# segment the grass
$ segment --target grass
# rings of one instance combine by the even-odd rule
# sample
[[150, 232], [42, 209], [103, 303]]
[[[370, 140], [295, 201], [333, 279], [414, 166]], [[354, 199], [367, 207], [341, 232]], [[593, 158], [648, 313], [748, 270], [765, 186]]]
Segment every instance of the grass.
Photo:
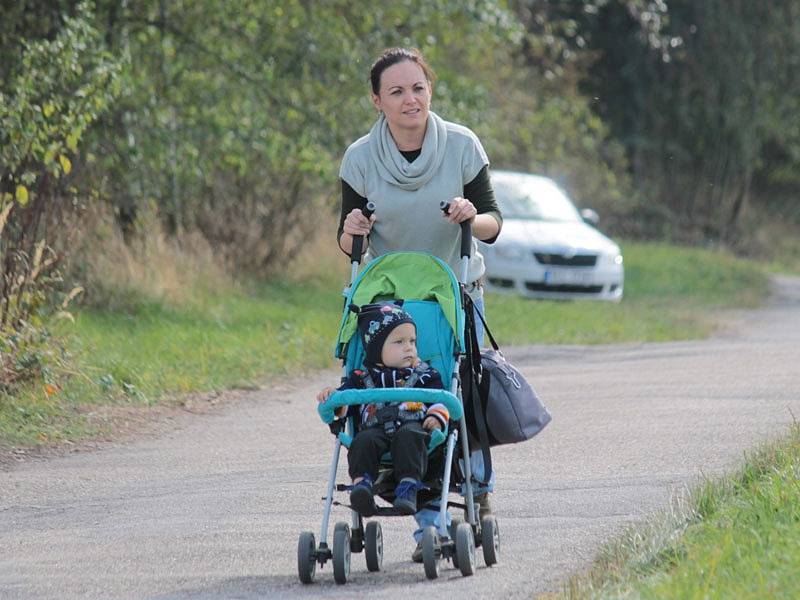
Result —
[[[341, 289], [348, 265], [323, 262], [293, 281], [277, 279], [248, 289], [220, 286], [199, 286], [193, 294], [182, 288], [177, 300], [149, 300], [138, 291], [112, 309], [87, 308], [77, 313], [75, 324], [61, 323], [77, 374], [60, 378], [60, 391], [48, 394], [43, 385], [33, 385], [12, 397], [0, 395], [0, 445], [24, 446], [96, 435], [80, 414], [88, 407], [118, 403], [149, 404], [174, 400], [185, 393], [255, 386], [274, 376], [333, 365], [332, 350], [342, 309]], [[488, 321], [500, 344], [552, 343], [583, 344], [629, 341], [658, 341], [704, 337], [714, 329], [714, 312], [720, 308], [756, 306], [767, 290], [765, 270], [758, 264], [736, 259], [724, 253], [649, 244], [628, 244], [624, 249], [626, 264], [626, 296], [621, 303], [531, 301], [517, 297], [492, 295], [487, 298]]]
[[497, 295], [486, 299], [489, 326], [500, 342], [508, 344], [543, 343], [588, 344], [638, 341], [666, 341], [704, 338], [715, 329], [713, 311], [725, 308], [756, 307], [766, 294], [768, 284], [763, 268], [755, 263], [741, 260], [723, 252], [654, 244], [627, 244], [623, 249], [626, 270], [625, 297], [620, 304], [588, 302], [532, 302], [515, 296]]
[[738, 473], [698, 486], [688, 499], [673, 506], [673, 510], [660, 516], [646, 525], [633, 528], [617, 541], [605, 548], [592, 571], [572, 578], [559, 598], [590, 598], [727, 599], [800, 598], [800, 578], [797, 573], [800, 562], [800, 427], [795, 424], [784, 439], [766, 446], [747, 460]]

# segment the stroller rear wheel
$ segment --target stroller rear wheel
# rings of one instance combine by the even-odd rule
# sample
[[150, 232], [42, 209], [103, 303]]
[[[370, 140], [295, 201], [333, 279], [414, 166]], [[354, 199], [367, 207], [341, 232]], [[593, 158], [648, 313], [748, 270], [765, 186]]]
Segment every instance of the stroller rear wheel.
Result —
[[383, 544], [381, 527], [379, 522], [375, 521], [371, 521], [366, 524], [364, 544], [367, 567], [369, 571], [374, 572], [380, 571], [382, 566], [383, 554]]
[[498, 563], [499, 557], [499, 530], [496, 518], [492, 515], [486, 515], [481, 522], [481, 543], [483, 550], [484, 561], [487, 566], [491, 566]]
[[441, 557], [441, 547], [436, 528], [432, 525], [423, 530], [422, 545], [422, 551], [425, 574], [428, 579], [436, 579], [439, 574], [439, 565]]
[[474, 536], [472, 526], [468, 523], [461, 523], [457, 526], [456, 533], [456, 553], [458, 566], [463, 576], [468, 576], [473, 574], [475, 570], [475, 549]]
[[333, 563], [334, 578], [337, 584], [345, 584], [350, 573], [351, 552], [350, 545], [350, 531], [349, 526], [345, 523], [337, 523], [334, 532], [332, 553]]
[[316, 563], [316, 549], [314, 533], [306, 531], [301, 533], [298, 545], [298, 573], [300, 581], [305, 584], [313, 583], [315, 577]]

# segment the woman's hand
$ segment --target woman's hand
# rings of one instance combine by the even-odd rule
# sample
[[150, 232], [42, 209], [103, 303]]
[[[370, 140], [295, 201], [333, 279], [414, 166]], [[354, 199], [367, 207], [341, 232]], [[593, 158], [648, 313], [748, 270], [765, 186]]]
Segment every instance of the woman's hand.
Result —
[[440, 421], [436, 417], [430, 416], [423, 421], [422, 425], [424, 429], [428, 431], [432, 431], [436, 429], [441, 430], [442, 428]]
[[[317, 394], [317, 400], [320, 404], [325, 402], [336, 389], [332, 387], [326, 387]], [[337, 418], [342, 418], [346, 416], [347, 412], [347, 406], [341, 406], [334, 413]]]
[[451, 200], [450, 199], [449, 214], [443, 214], [446, 219], [451, 223], [458, 224], [468, 220], [473, 224], [478, 211], [473, 204], [467, 199], [460, 197], [456, 197]]
[[317, 394], [317, 399], [318, 403], [322, 403], [326, 401], [331, 394], [335, 391], [333, 387], [326, 387]]
[[375, 221], [375, 215], [373, 214], [369, 219], [362, 213], [361, 209], [353, 209], [346, 217], [343, 224], [343, 232], [353, 236], [366, 236], [370, 233], [372, 226]]

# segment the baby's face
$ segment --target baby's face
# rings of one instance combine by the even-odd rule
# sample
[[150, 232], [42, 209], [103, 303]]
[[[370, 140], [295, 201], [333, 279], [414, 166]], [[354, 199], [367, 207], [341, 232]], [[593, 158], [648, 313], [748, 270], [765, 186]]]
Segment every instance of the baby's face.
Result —
[[393, 368], [414, 367], [418, 361], [416, 343], [416, 329], [414, 325], [410, 323], [403, 323], [393, 329], [387, 337], [383, 345], [381, 359], [384, 366]]

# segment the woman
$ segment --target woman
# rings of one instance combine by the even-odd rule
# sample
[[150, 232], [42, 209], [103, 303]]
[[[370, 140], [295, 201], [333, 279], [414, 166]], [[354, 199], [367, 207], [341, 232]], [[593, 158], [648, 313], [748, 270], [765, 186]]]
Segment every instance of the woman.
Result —
[[[460, 273], [460, 223], [469, 220], [472, 225], [473, 237], [492, 244], [501, 230], [502, 220], [489, 180], [487, 155], [476, 135], [466, 127], [445, 121], [430, 111], [434, 74], [418, 51], [399, 48], [385, 50], [370, 70], [371, 98], [380, 115], [369, 134], [354, 142], [346, 151], [341, 165], [342, 209], [338, 237], [339, 247], [347, 254], [351, 253], [354, 236], [364, 236], [367, 261], [388, 252], [413, 250], [429, 252], [446, 261], [456, 273]], [[483, 285], [484, 261], [473, 238], [467, 289], [477, 309], [483, 312]], [[421, 561], [420, 542], [424, 526], [433, 524], [438, 513], [425, 509], [415, 515], [420, 526], [414, 535], [419, 544], [413, 559]], [[475, 452], [471, 460], [476, 476], [482, 477], [482, 454]], [[375, 204], [375, 214], [368, 220], [361, 211], [369, 200]], [[450, 200], [450, 212], [446, 216], [440, 209], [441, 200]], [[481, 499], [481, 512], [488, 512], [488, 500], [484, 492]], [[476, 317], [479, 341], [483, 336], [482, 326]]]

